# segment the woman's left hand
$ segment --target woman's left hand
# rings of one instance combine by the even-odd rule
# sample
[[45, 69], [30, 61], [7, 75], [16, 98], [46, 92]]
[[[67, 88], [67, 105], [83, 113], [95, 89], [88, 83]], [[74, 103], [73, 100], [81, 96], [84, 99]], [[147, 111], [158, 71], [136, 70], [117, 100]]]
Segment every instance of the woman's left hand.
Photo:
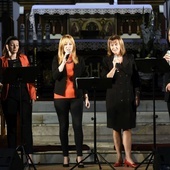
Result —
[[88, 98], [86, 96], [85, 101], [85, 106], [86, 108], [90, 108], [90, 103]]

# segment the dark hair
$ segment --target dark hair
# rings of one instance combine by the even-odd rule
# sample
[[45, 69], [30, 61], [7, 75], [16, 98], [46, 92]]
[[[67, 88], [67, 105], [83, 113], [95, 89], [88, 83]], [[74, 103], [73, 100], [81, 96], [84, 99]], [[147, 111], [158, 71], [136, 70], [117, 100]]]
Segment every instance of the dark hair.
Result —
[[[19, 39], [15, 36], [10, 36], [6, 39], [5, 44], [5, 45], [10, 43], [11, 40], [18, 40], [19, 42], [20, 43]], [[19, 45], [20, 45], [21, 44], [19, 44]]]
[[19, 37], [14, 36], [10, 36], [6, 39], [5, 44], [3, 48], [2, 54], [7, 57], [8, 57], [8, 53], [6, 47], [7, 43], [9, 46], [10, 41], [15, 40], [17, 40], [19, 43], [19, 48], [17, 56], [18, 55], [21, 53], [21, 48], [20, 50], [21, 46], [20, 41], [18, 38]]

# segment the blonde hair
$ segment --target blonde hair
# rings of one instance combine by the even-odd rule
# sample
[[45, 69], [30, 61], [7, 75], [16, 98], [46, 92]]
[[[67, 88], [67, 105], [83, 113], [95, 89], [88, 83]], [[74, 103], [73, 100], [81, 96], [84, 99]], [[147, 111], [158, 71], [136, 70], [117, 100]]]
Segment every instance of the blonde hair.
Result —
[[59, 42], [58, 53], [58, 61], [60, 65], [64, 57], [64, 45], [68, 43], [68, 42], [72, 42], [71, 43], [73, 46], [73, 50], [71, 54], [73, 62], [76, 64], [78, 63], [78, 58], [76, 54], [76, 45], [74, 39], [71, 35], [68, 34], [64, 35], [63, 35], [60, 40]]
[[123, 55], [127, 52], [126, 51], [123, 39], [118, 35], [113, 35], [109, 37], [107, 43], [107, 55], [110, 56], [113, 54], [110, 48], [111, 41], [112, 43], [114, 40], [118, 40], [120, 47], [120, 55], [124, 56]]

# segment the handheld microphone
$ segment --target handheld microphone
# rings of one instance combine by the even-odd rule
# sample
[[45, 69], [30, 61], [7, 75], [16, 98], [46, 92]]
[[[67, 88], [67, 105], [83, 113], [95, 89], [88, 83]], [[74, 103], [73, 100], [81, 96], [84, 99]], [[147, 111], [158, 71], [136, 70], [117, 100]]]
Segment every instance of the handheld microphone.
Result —
[[67, 53], [65, 59], [66, 57], [66, 62], [68, 60], [70, 53]]
[[119, 59], [117, 55], [115, 55], [114, 57], [115, 63], [116, 61], [115, 67], [117, 72], [119, 72], [118, 65], [119, 65], [118, 60]]
[[68, 59], [70, 54], [70, 50], [67, 50], [65, 54], [65, 58], [67, 62]]

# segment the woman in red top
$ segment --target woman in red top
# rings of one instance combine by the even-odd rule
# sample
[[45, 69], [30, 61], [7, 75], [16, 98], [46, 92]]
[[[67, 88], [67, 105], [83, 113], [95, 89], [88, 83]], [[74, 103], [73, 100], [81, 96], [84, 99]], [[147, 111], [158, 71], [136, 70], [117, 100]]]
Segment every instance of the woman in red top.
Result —
[[[17, 142], [17, 118], [18, 112], [20, 116], [22, 113], [22, 121], [20, 121], [20, 125], [22, 129], [20, 129], [22, 133], [20, 137], [22, 137], [22, 142], [18, 143], [23, 144], [25, 147], [25, 151], [28, 155], [33, 153], [33, 147], [32, 126], [32, 100], [36, 100], [36, 89], [33, 83], [23, 83], [18, 81], [14, 82], [1, 84], [2, 86], [1, 99], [2, 107], [5, 118], [7, 125], [7, 133], [8, 147], [11, 148], [16, 148], [18, 144]], [[20, 47], [20, 43], [18, 38], [14, 36], [10, 36], [6, 41], [3, 50], [3, 55], [0, 59], [0, 66], [2, 70], [8, 67], [28, 67], [30, 66], [29, 61], [26, 55], [22, 54], [21, 55]], [[3, 79], [2, 78], [1, 83], [3, 83]]]
[[[84, 60], [76, 55], [76, 47], [75, 42], [72, 36], [67, 34], [63, 36], [60, 40], [58, 50], [58, 55], [54, 57], [52, 64], [52, 74], [55, 81], [54, 94], [54, 104], [58, 117], [60, 129], [59, 134], [60, 132], [60, 139], [62, 147], [64, 159], [63, 164], [64, 168], [69, 166], [69, 152], [68, 145], [69, 141], [68, 137], [69, 121], [69, 112], [71, 113], [72, 119], [73, 128], [75, 137], [75, 141], [77, 153], [76, 161], [79, 162], [82, 160], [83, 133], [82, 127], [83, 105], [83, 96], [85, 100], [85, 106], [89, 109], [90, 105], [88, 98], [88, 94], [80, 89], [77, 89], [75, 79], [79, 77], [85, 76], [85, 65]], [[83, 163], [79, 163], [79, 169], [84, 167]]]

